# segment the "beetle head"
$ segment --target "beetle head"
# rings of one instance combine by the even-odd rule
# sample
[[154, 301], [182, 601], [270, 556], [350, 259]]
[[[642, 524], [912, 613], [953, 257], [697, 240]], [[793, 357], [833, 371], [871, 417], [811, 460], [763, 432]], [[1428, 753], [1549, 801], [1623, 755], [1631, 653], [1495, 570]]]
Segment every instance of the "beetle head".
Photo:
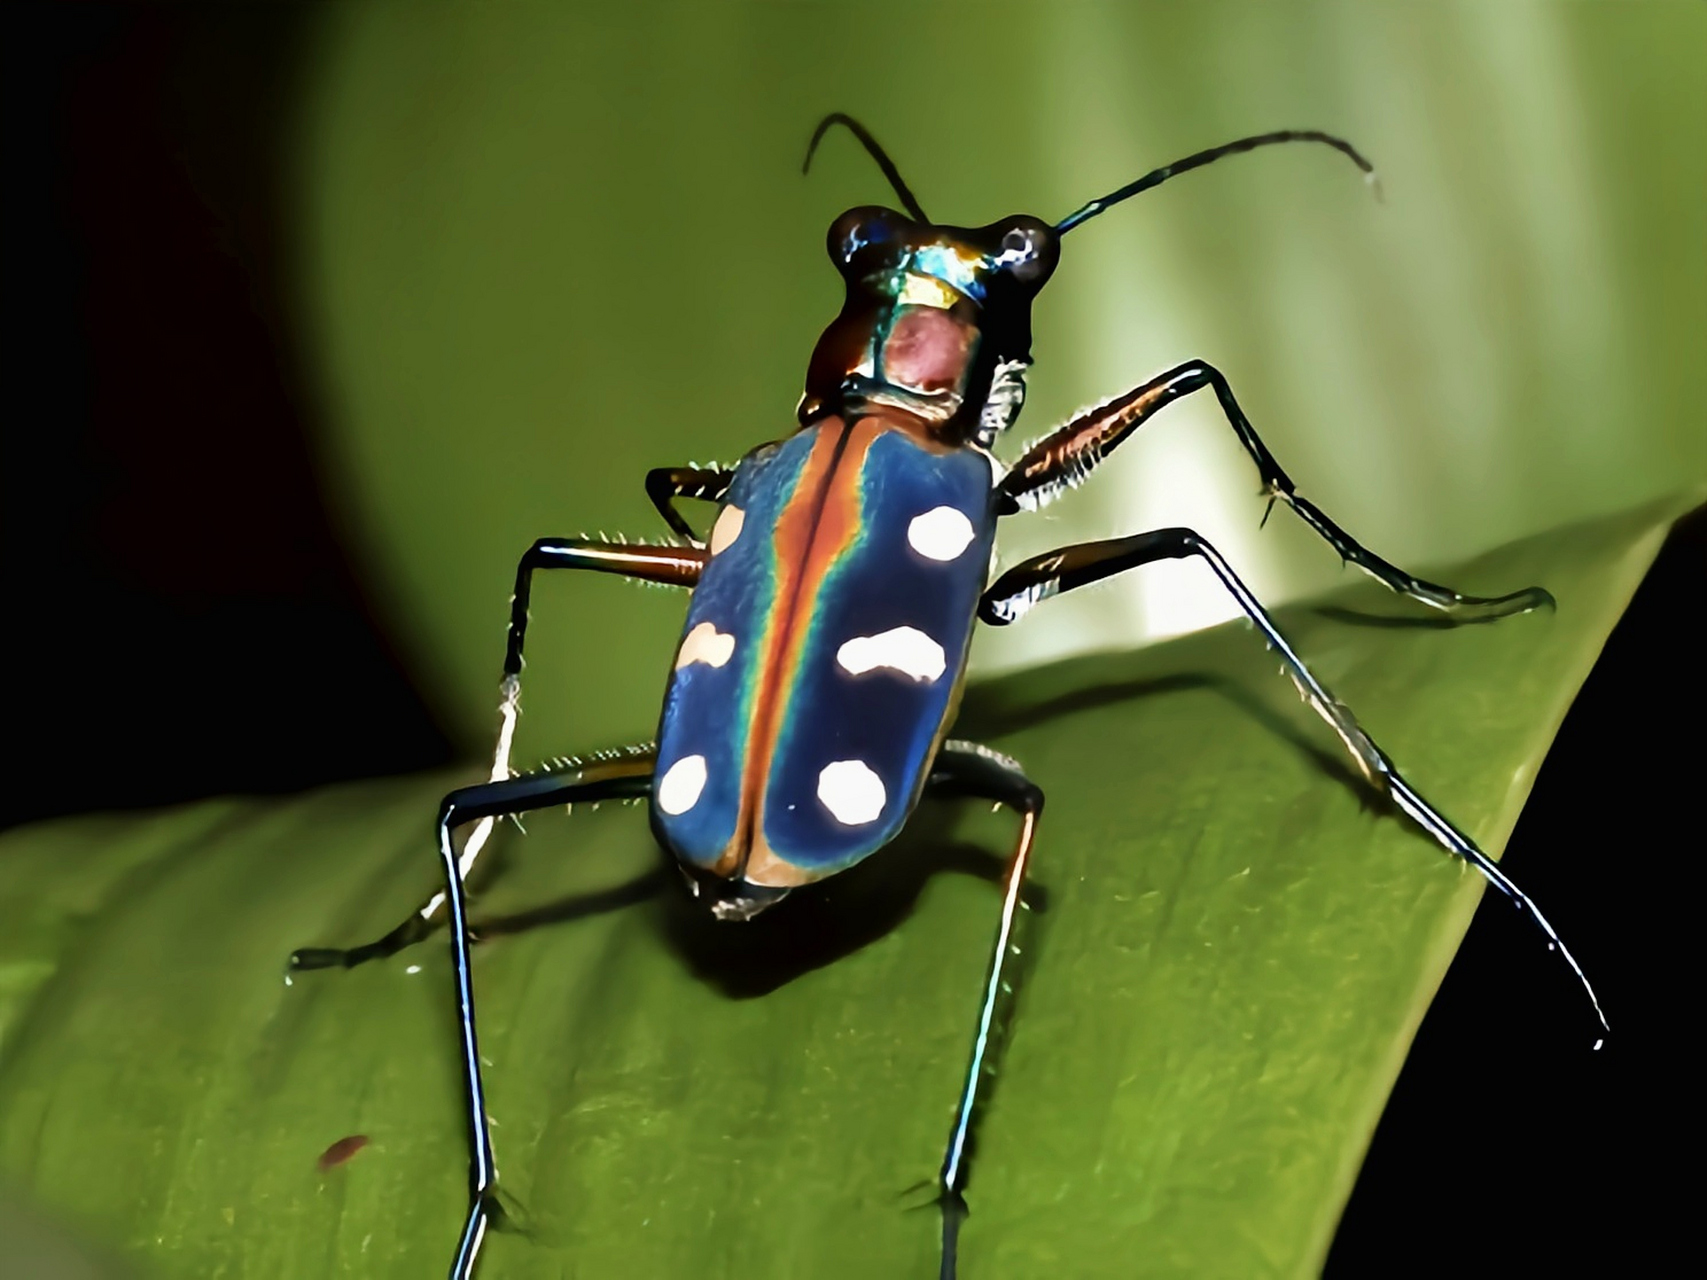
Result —
[[881, 407], [908, 412], [946, 445], [987, 444], [1016, 417], [1023, 399], [1023, 370], [1030, 361], [1030, 303], [1057, 265], [1060, 236], [1134, 196], [1220, 158], [1282, 143], [1305, 142], [1327, 145], [1351, 160], [1378, 191], [1372, 164], [1346, 140], [1315, 130], [1281, 130], [1246, 137], [1185, 156], [1086, 204], [1054, 225], [1021, 214], [976, 229], [932, 224], [888, 155], [861, 123], [839, 111], [821, 119], [808, 146], [804, 171], [828, 129], [840, 125], [854, 135], [883, 172], [907, 214], [875, 206], [852, 209], [832, 223], [827, 246], [848, 287], [842, 312], [820, 339], [812, 360], [799, 413], [803, 425], [830, 414], [850, 415]]
[[846, 291], [842, 312], [819, 340], [809, 369], [802, 418], [879, 406], [904, 410], [924, 420], [948, 443], [959, 444], [982, 435], [981, 416], [1000, 367], [1021, 368], [1030, 361], [1031, 302], [1058, 264], [1058, 235], [1046, 222], [1020, 214], [977, 228], [934, 225], [886, 208], [869, 206], [848, 210], [829, 227], [827, 250], [844, 279]]

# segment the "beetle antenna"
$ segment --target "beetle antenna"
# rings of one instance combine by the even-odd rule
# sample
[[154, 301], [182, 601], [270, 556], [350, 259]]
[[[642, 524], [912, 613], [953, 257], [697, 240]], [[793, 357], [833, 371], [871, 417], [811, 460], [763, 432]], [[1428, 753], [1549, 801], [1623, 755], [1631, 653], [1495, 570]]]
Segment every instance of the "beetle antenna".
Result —
[[900, 174], [895, 164], [869, 131], [855, 119], [843, 113], [833, 112], [820, 121], [811, 138], [802, 169], [803, 174], [809, 173], [811, 161], [819, 143], [829, 129], [838, 124], [844, 126], [858, 139], [886, 177], [907, 213], [916, 221], [927, 224], [931, 222]]
[[1171, 178], [1224, 157], [1270, 145], [1292, 142], [1317, 142], [1331, 147], [1345, 155], [1364, 173], [1366, 181], [1380, 200], [1381, 189], [1374, 165], [1349, 142], [1339, 137], [1315, 130], [1282, 130], [1247, 137], [1195, 153], [1150, 172], [1131, 183], [1086, 204], [1055, 225], [1056, 233], [1062, 234], [1133, 196], [1157, 186]]

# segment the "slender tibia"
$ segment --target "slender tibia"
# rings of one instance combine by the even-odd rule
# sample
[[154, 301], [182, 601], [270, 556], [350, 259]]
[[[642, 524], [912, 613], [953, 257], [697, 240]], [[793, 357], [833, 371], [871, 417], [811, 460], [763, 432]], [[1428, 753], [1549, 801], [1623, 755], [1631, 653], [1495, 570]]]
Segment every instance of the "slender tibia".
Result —
[[1015, 761], [972, 742], [948, 741], [940, 751], [927, 784], [933, 795], [969, 795], [997, 801], [1020, 814], [1021, 827], [1004, 882], [1003, 904], [964, 1083], [939, 1177], [942, 1232], [939, 1280], [955, 1279], [959, 1227], [967, 1213], [964, 1196], [979, 1087], [984, 1075], [1016, 919], [1037, 824], [1045, 800], [1042, 791], [1028, 779]]
[[981, 598], [979, 616], [995, 626], [1010, 623], [1043, 599], [1158, 560], [1198, 556], [1205, 561], [1280, 658], [1303, 699], [1336, 733], [1366, 779], [1440, 846], [1472, 865], [1543, 932], [1550, 950], [1556, 950], [1580, 982], [1604, 1033], [1607, 1023], [1588, 978], [1535, 903], [1514, 884], [1486, 854], [1411, 788], [1391, 761], [1358, 724], [1352, 714], [1311, 673], [1246, 586], [1212, 545], [1188, 528], [1170, 528], [1112, 540], [1074, 545], [1028, 560], [1003, 575]]
[[[499, 727], [488, 777], [495, 784], [512, 777], [511, 752], [520, 709], [521, 676], [533, 572], [540, 569], [574, 569], [615, 574], [639, 580], [686, 587], [695, 586], [707, 554], [701, 549], [633, 544], [612, 544], [592, 539], [541, 539], [528, 550], [518, 564], [500, 690]], [[293, 971], [340, 967], [347, 968], [389, 956], [430, 936], [445, 920], [446, 895], [436, 892], [397, 926], [378, 940], [352, 948], [302, 948], [293, 953], [288, 964]], [[460, 874], [465, 883], [474, 870], [496, 822], [485, 816], [465, 841], [459, 856]]]
[[1485, 621], [1554, 604], [1551, 595], [1541, 588], [1532, 587], [1497, 597], [1475, 597], [1410, 575], [1362, 546], [1309, 500], [1298, 495], [1293, 481], [1265, 446], [1237, 402], [1223, 374], [1206, 363], [1193, 360], [1168, 371], [1116, 399], [1085, 412], [1036, 444], [1019, 460], [998, 487], [998, 510], [1013, 511], [1038, 508], [1081, 481], [1114, 449], [1167, 404], [1205, 387], [1212, 387], [1229, 422], [1259, 472], [1263, 491], [1272, 501], [1284, 501], [1347, 562], [1376, 578], [1390, 589], [1438, 609], [1459, 621]]
[[470, 940], [462, 873], [452, 840], [453, 828], [470, 821], [485, 820], [560, 804], [636, 797], [648, 793], [656, 754], [648, 747], [573, 768], [566, 772], [523, 777], [461, 789], [445, 797], [438, 817], [437, 834], [449, 920], [471, 1150], [469, 1177], [470, 1203], [450, 1275], [451, 1280], [467, 1280], [472, 1274], [486, 1230], [498, 1217], [495, 1170], [478, 1048], [470, 956]]
[[533, 574], [537, 569], [572, 569], [615, 574], [643, 581], [690, 588], [696, 585], [707, 557], [703, 549], [639, 544], [615, 544], [589, 538], [539, 539], [522, 558], [518, 565], [504, 665], [505, 678], [520, 677]]

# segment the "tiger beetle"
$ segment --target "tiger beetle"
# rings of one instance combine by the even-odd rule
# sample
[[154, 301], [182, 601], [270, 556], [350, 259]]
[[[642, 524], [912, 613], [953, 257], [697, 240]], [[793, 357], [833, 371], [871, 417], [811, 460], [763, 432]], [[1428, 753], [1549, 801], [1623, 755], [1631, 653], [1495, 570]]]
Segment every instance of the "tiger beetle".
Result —
[[[827, 251], [845, 281], [845, 302], [812, 353], [793, 435], [752, 449], [736, 466], [654, 469], [645, 491], [679, 542], [659, 546], [552, 537], [535, 542], [518, 564], [501, 685], [500, 728], [489, 782], [446, 795], [436, 825], [445, 888], [381, 940], [348, 950], [299, 949], [291, 968], [347, 967], [393, 954], [449, 920], [471, 1143], [470, 1204], [449, 1276], [467, 1280], [499, 1207], [477, 1041], [464, 882], [498, 818], [553, 805], [621, 798], [648, 800], [653, 835], [676, 859], [692, 893], [721, 921], [747, 921], [799, 888], [849, 868], [891, 842], [925, 794], [981, 797], [1012, 809], [1020, 818], [968, 1063], [939, 1176], [942, 1280], [953, 1280], [975, 1105], [1044, 794], [1015, 761], [983, 745], [947, 738], [964, 684], [974, 620], [1005, 627], [1047, 598], [1159, 560], [1201, 557], [1280, 659], [1303, 698], [1331, 727], [1368, 783], [1447, 852], [1465, 860], [1526, 915], [1578, 977], [1604, 1030], [1606, 1023], [1587, 979], [1540, 910], [1475, 843], [1426, 802], [1299, 657], [1222, 555], [1189, 527], [1071, 545], [1024, 561], [988, 584], [998, 520], [1042, 507], [1085, 480], [1111, 451], [1170, 402], [1208, 387], [1256, 467], [1266, 496], [1289, 506], [1348, 563], [1456, 621], [1488, 621], [1553, 603], [1540, 587], [1484, 599], [1418, 579], [1370, 552], [1303, 496], [1260, 439], [1221, 372], [1201, 360], [1182, 364], [1065, 423], [1004, 469], [990, 450], [1023, 406], [1032, 302], [1057, 267], [1062, 237], [1120, 202], [1225, 156], [1292, 141], [1326, 144], [1375, 181], [1373, 166], [1346, 140], [1310, 129], [1267, 132], [1194, 153], [1090, 202], [1054, 224], [1019, 214], [976, 228], [932, 223], [877, 140], [854, 118], [834, 112], [813, 132], [804, 167], [832, 126], [847, 128], [881, 169], [906, 213], [879, 206], [852, 208], [829, 227]], [[657, 742], [517, 775], [510, 767], [533, 573], [543, 569], [587, 570], [691, 589], [691, 604], [665, 689]], [[683, 498], [718, 504], [708, 538], [701, 538], [675, 505]], [[477, 823], [459, 854], [452, 831]]]

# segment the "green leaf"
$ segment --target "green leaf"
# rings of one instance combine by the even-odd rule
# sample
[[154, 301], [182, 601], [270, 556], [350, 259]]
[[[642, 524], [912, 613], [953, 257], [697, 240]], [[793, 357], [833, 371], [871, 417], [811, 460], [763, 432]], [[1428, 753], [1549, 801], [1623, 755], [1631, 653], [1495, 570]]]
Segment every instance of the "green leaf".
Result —
[[[959, 728], [1019, 757], [1047, 792], [1017, 1003], [973, 1166], [962, 1276], [1301, 1276], [1316, 1269], [1409, 1040], [1479, 897], [1480, 881], [1370, 800], [1248, 627], [1233, 625], [1134, 653], [1087, 657], [974, 688]], [[447, 956], [442, 939], [379, 964], [283, 981], [290, 948], [360, 942], [395, 923], [435, 882], [429, 829], [436, 799], [458, 776], [364, 782], [284, 800], [220, 800], [153, 815], [79, 818], [10, 833], [0, 845], [0, 1178], [167, 1276], [430, 1276], [446, 1264], [462, 1211], [465, 1157]], [[927, 1202], [967, 1050], [1013, 819], [968, 805], [927, 805], [891, 850], [746, 926], [711, 923], [658, 867], [642, 814], [630, 808], [532, 816], [529, 838], [503, 837], [511, 871], [480, 905], [499, 915], [652, 877], [657, 891], [482, 945], [475, 970], [500, 1168], [521, 1230], [492, 1235], [481, 1276], [932, 1276], [937, 1221]], [[1443, 577], [1471, 591], [1545, 583], [1560, 607], [1491, 625], [1444, 629], [1367, 583], [1280, 616], [1304, 655], [1425, 793], [1492, 851], [1501, 848], [1564, 711], [1682, 502], [1672, 502], [1507, 546]], [[316, 1168], [329, 1144], [359, 1133], [371, 1142], [335, 1169]]]

